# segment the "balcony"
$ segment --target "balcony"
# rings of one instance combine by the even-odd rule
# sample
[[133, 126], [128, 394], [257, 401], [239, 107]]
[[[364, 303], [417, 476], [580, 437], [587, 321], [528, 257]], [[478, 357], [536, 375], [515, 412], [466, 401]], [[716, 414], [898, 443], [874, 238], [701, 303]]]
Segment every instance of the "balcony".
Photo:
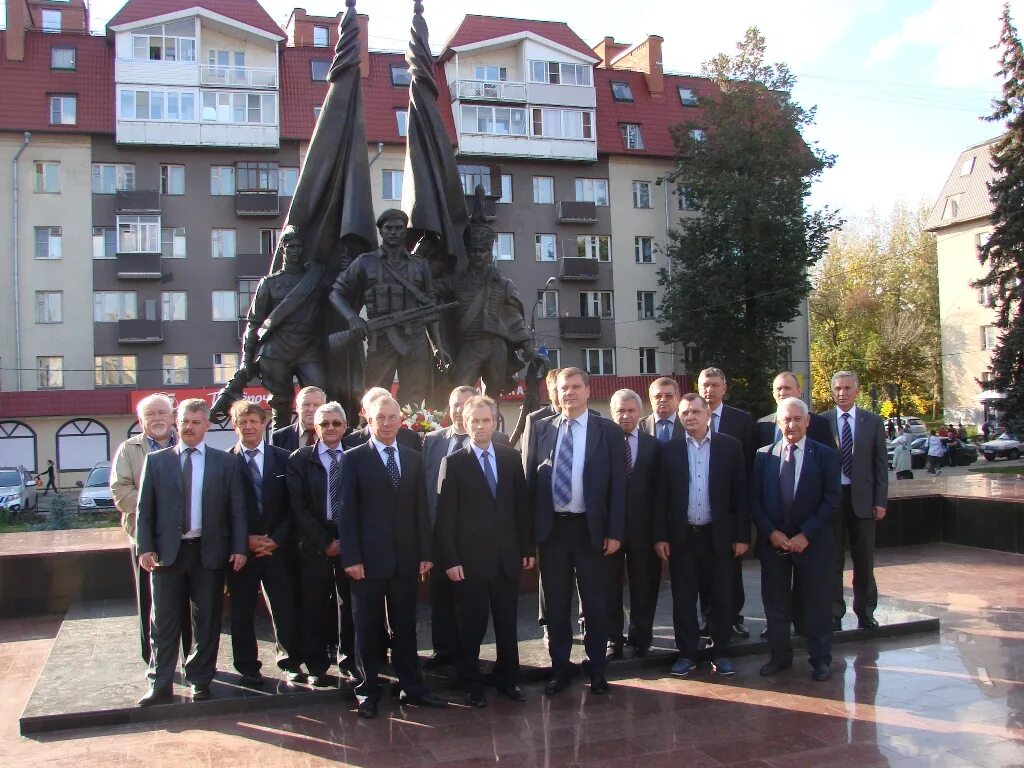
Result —
[[[485, 196], [483, 203], [483, 216], [486, 221], [494, 221], [497, 217], [497, 209], [496, 198], [492, 196]], [[476, 204], [476, 197], [467, 195], [466, 200], [467, 209], [472, 213]]]
[[133, 320], [118, 320], [118, 342], [122, 344], [157, 344], [163, 342], [162, 329], [162, 320], [131, 319]]
[[220, 86], [234, 88], [261, 89], [276, 89], [278, 85], [278, 73], [276, 69], [272, 68], [238, 67], [230, 66], [200, 66], [200, 86]]
[[275, 191], [241, 191], [236, 193], [236, 215], [246, 217], [278, 216], [280, 212], [279, 192]]
[[249, 253], [245, 254], [236, 254], [235, 258], [236, 266], [236, 277], [241, 278], [258, 278], [269, 274], [273, 255], [269, 254], [256, 253], [254, 254]]
[[601, 318], [595, 317], [559, 317], [559, 336], [564, 339], [595, 339], [600, 337], [602, 333]]
[[594, 259], [579, 257], [562, 257], [560, 264], [559, 278], [563, 280], [573, 280], [580, 281], [597, 280], [599, 277], [599, 262]]
[[161, 280], [163, 276], [161, 252], [117, 252], [116, 257], [116, 276], [118, 280]]
[[145, 214], [158, 213], [160, 209], [160, 195], [158, 189], [148, 190], [116, 191], [116, 213], [121, 214]]
[[592, 224], [597, 222], [597, 217], [596, 204], [592, 201], [558, 201], [556, 204], [556, 220], [560, 223]]
[[476, 100], [526, 103], [527, 99], [527, 88], [525, 83], [521, 82], [467, 80], [459, 80], [448, 84], [453, 100]]

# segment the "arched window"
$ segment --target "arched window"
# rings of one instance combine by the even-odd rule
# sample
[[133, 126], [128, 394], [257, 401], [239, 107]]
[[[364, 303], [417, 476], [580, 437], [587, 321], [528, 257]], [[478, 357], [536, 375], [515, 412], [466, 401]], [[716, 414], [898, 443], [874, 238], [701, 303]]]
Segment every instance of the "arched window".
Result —
[[204, 442], [211, 447], [227, 451], [239, 440], [233, 428], [232, 424], [229, 420], [222, 424], [211, 422], [209, 429], [205, 435]]
[[17, 421], [0, 421], [0, 466], [23, 466], [31, 472], [37, 472], [37, 436], [33, 429], [23, 422]]
[[59, 428], [56, 435], [57, 447], [57, 468], [61, 471], [86, 471], [92, 469], [97, 462], [110, 460], [110, 440], [109, 431], [103, 424], [93, 419], [82, 418], [69, 421]]
[[142, 433], [142, 429], [139, 421], [137, 419], [131, 426], [128, 431], [127, 435], [129, 438], [138, 435]]

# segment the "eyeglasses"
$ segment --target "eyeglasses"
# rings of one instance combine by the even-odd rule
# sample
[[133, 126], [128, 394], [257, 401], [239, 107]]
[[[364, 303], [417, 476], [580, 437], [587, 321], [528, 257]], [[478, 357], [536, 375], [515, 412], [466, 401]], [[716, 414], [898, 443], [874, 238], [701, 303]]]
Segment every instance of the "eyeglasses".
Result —
[[341, 428], [345, 426], [345, 422], [340, 420], [334, 420], [332, 421], [321, 421], [318, 426], [322, 428], [328, 428], [332, 427], [337, 428]]

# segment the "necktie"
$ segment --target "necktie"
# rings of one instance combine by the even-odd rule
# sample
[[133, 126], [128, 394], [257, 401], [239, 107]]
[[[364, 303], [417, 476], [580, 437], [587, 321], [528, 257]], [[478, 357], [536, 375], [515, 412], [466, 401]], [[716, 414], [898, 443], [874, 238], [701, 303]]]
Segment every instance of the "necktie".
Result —
[[718, 432], [718, 424], [719, 414], [713, 412], [711, 420], [711, 432]]
[[395, 446], [388, 446], [384, 448], [388, 456], [386, 466], [387, 472], [391, 480], [394, 489], [397, 491], [399, 487], [401, 477], [395, 455]]
[[247, 464], [255, 494], [259, 512], [261, 515], [263, 510], [262, 503], [262, 476], [255, 458], [260, 452], [256, 449], [248, 449], [244, 451], [248, 457]]
[[192, 455], [196, 449], [194, 448], [185, 448], [185, 458], [182, 471], [183, 475], [184, 501], [183, 509], [182, 532], [186, 533], [192, 529], [191, 521], [192, 513], [192, 486], [193, 472]]
[[624, 435], [625, 441], [625, 473], [628, 478], [630, 476], [633, 469], [633, 460], [632, 451], [630, 443], [630, 435], [626, 434]]
[[488, 451], [483, 451], [481, 456], [485, 478], [491, 491], [492, 497], [496, 498], [496, 479], [490, 461], [490, 455]]
[[565, 509], [570, 502], [572, 497], [573, 434], [572, 429], [576, 422], [570, 418], [566, 423], [566, 432], [561, 442], [555, 464], [555, 471], [552, 486], [553, 501], [556, 508]]
[[338, 521], [338, 514], [341, 502], [341, 485], [340, 481], [341, 473], [341, 466], [338, 457], [339, 451], [336, 449], [326, 449], [331, 460], [329, 472], [329, 488], [330, 508], [328, 511], [328, 518], [336, 525]]
[[662, 419], [658, 421], [658, 439], [663, 442], [669, 441], [671, 439], [672, 429], [672, 422], [666, 419]]
[[305, 446], [311, 446], [315, 444], [317, 438], [315, 430], [309, 430], [305, 433], [306, 435], [306, 439]]
[[852, 430], [850, 426], [850, 413], [842, 414], [843, 423], [841, 433], [841, 461], [843, 474], [848, 478], [852, 479], [853, 459], [853, 445]]
[[454, 434], [454, 443], [452, 448], [451, 453], [454, 453], [464, 448], [466, 440], [469, 436], [466, 434]]
[[790, 512], [795, 494], [795, 454], [796, 446], [788, 443], [785, 447], [785, 454], [779, 477], [781, 502], [784, 518], [784, 523], [788, 532], [790, 523]]

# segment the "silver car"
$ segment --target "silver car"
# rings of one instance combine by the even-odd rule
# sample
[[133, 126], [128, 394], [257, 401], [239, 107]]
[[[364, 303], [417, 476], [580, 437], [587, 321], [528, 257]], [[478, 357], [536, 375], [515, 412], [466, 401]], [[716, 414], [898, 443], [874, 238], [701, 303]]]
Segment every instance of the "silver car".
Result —
[[96, 464], [84, 482], [80, 481], [77, 483], [81, 489], [77, 508], [79, 513], [88, 512], [102, 512], [114, 509], [114, 503], [110, 487], [111, 463], [107, 461]]
[[18, 467], [0, 467], [0, 507], [4, 507], [12, 511], [31, 510], [37, 507], [36, 488], [36, 478], [23, 466]]

